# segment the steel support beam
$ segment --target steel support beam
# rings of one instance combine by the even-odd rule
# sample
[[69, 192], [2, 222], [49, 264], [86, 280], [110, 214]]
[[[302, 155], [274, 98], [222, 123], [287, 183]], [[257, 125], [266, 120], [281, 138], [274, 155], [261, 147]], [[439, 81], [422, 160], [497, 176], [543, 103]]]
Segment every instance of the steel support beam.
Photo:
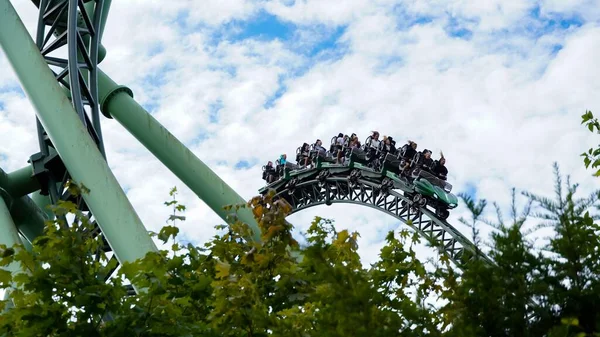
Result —
[[52, 203], [48, 195], [43, 195], [39, 192], [41, 191], [37, 191], [33, 193], [32, 192], [31, 199], [36, 206], [44, 213], [47, 220], [53, 220], [55, 216], [53, 212], [52, 212], [49, 207], [53, 204]]
[[23, 196], [14, 200], [9, 210], [18, 229], [28, 242], [32, 242], [39, 236], [43, 234], [46, 220], [50, 220], [47, 213], [43, 212], [28, 196]]
[[13, 198], [17, 198], [28, 194], [33, 192], [39, 189], [40, 187], [38, 180], [33, 176], [33, 170], [31, 166], [28, 166], [7, 174], [2, 170], [0, 168], [0, 187], [7, 191]]
[[[10, 197], [4, 194], [4, 198], [0, 196], [0, 243], [9, 247], [22, 243], [19, 234], [9, 210], [8, 204], [13, 203]], [[13, 275], [22, 272], [20, 262], [15, 261], [3, 268], [3, 269], [9, 272]], [[15, 286], [14, 284], [9, 288], [5, 289], [5, 299], [9, 298], [10, 293]], [[9, 301], [3, 311], [9, 310], [13, 305], [12, 301]]]
[[[99, 32], [97, 32], [99, 35], [99, 40], [101, 47], [101, 43], [103, 35], [107, 21], [112, 1], [113, 0], [104, 0], [102, 10], [102, 15], [100, 23], [100, 27]], [[106, 54], [106, 50], [102, 47], [103, 51], [104, 55]], [[100, 63], [100, 59], [99, 57], [98, 63]]]
[[86, 186], [91, 191], [83, 197], [120, 262], [131, 261], [144, 257], [146, 253], [157, 249], [139, 218], [97, 147], [82, 124], [69, 101], [50, 70], [47, 64], [9, 0], [0, 0], [0, 44], [36, 111], [38, 117], [69, 172], [75, 181]]
[[[128, 88], [118, 85], [99, 69], [98, 74], [98, 83], [101, 112], [109, 118], [114, 118], [134, 136], [170, 170], [217, 214], [227, 222], [231, 222], [230, 216], [234, 210], [228, 211], [222, 208], [227, 205], [238, 204], [243, 204], [247, 202], [174, 136], [133, 99], [133, 92]], [[238, 219], [249, 225], [253, 232], [254, 241], [260, 241], [260, 230], [249, 208], [244, 208], [237, 211]]]

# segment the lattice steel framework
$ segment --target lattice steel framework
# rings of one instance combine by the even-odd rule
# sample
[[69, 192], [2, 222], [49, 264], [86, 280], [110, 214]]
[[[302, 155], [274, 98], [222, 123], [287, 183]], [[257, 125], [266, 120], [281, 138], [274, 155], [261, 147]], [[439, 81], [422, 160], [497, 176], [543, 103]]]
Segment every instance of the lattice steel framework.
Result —
[[358, 204], [382, 211], [394, 217], [410, 227], [448, 256], [461, 269], [477, 254], [488, 261], [488, 258], [475, 248], [472, 242], [447, 222], [436, 217], [434, 213], [425, 208], [414, 207], [412, 201], [397, 191], [383, 180], [379, 183], [362, 178], [355, 170], [333, 175], [329, 174], [327, 169], [323, 169], [316, 175], [309, 175], [303, 179], [293, 178], [286, 184], [273, 184], [276, 191], [275, 198], [283, 198], [291, 204], [294, 213], [318, 205], [338, 203]]
[[[39, 12], [36, 39], [36, 44], [58, 82], [68, 91], [68, 96], [77, 115], [105, 159], [106, 157], [101, 130], [98, 91], [98, 59], [100, 22], [104, 0], [88, 0], [87, 10], [83, 0], [40, 0], [38, 6]], [[112, 249], [104, 237], [85, 201], [81, 196], [77, 197], [72, 196], [66, 186], [71, 177], [38, 118], [36, 118], [39, 145], [41, 152], [33, 155], [30, 160], [34, 169], [34, 173], [40, 181], [42, 195], [49, 195], [52, 204], [56, 204], [61, 200], [72, 200], [89, 219], [95, 227], [90, 234], [94, 238], [99, 236], [104, 242], [103, 253], [111, 253]], [[116, 256], [112, 253], [110, 266], [115, 266], [107, 271], [104, 277], [107, 281], [119, 266]], [[129, 293], [134, 294], [133, 288], [129, 287]], [[95, 252], [97, 260], [101, 252]]]
[[[120, 262], [137, 260], [157, 248], [106, 161], [99, 113], [118, 122], [168, 168], [218, 215], [228, 223], [235, 220], [224, 206], [245, 203], [244, 199], [238, 194], [133, 99], [133, 93], [129, 88], [119, 85], [97, 67], [107, 51], [100, 43], [112, 0], [31, 0], [39, 10], [37, 31], [33, 40], [10, 0], [0, 0], [0, 45], [35, 110], [40, 151], [29, 158], [31, 165], [6, 175], [0, 170], [0, 190], [5, 192], [1, 196], [0, 204], [13, 205], [12, 200], [20, 198], [24, 200], [17, 209], [0, 207], [0, 230], [15, 231], [17, 227], [27, 241], [32, 242], [43, 230], [45, 218], [54, 215], [41, 211], [45, 206], [66, 200], [73, 201], [95, 226], [90, 235], [104, 241], [104, 249], [111, 258]], [[237, 218], [246, 223], [253, 229], [251, 240], [260, 240], [260, 231], [251, 211], [245, 208], [237, 211]], [[71, 195], [65, 185], [69, 179], [85, 185], [90, 191], [79, 198]], [[18, 236], [0, 238], [0, 243], [11, 245], [21, 242]], [[109, 278], [114, 268], [104, 278]], [[22, 214], [37, 215], [27, 217]]]

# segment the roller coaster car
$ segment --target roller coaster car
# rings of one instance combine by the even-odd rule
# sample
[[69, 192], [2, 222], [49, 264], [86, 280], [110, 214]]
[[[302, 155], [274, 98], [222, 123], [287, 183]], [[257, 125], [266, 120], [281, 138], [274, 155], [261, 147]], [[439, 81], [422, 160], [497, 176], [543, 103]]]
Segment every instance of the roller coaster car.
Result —
[[320, 167], [320, 164], [324, 162], [330, 163], [334, 163], [336, 162], [336, 158], [331, 155], [331, 153], [323, 151], [314, 150], [314, 146], [310, 152], [310, 157], [316, 165], [318, 167]]
[[456, 208], [458, 204], [458, 198], [451, 193], [452, 185], [436, 177], [432, 174], [424, 170], [416, 169], [412, 176], [417, 176], [413, 182], [413, 185], [415, 193], [412, 197], [413, 201], [423, 208], [427, 203], [435, 209], [436, 216], [444, 220], [448, 218], [450, 209]]
[[350, 160], [354, 162], [357, 162], [361, 164], [368, 164], [369, 160], [368, 161], [367, 153], [363, 149], [357, 148], [352, 148], [350, 152]]
[[277, 167], [276, 165], [276, 170], [282, 178], [287, 179], [289, 179], [290, 176], [290, 172], [297, 170], [301, 168], [299, 165], [291, 163], [292, 162], [287, 162], [283, 165], [280, 164], [279, 160], [276, 161]]
[[392, 172], [398, 175], [400, 174], [401, 170], [400, 171], [400, 166], [402, 161], [399, 157], [399, 154], [393, 154], [387, 153], [384, 160], [384, 167], [386, 171]]

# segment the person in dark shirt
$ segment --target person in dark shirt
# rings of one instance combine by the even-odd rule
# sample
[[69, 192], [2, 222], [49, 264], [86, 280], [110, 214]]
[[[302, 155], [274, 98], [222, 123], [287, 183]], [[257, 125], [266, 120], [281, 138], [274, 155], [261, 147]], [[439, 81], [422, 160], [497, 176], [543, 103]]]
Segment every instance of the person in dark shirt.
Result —
[[396, 153], [395, 142], [392, 137], [384, 136], [383, 141], [382, 153], [385, 158], [385, 154], [389, 153], [393, 155], [394, 154]]
[[436, 177], [445, 181], [447, 180], [447, 176], [448, 172], [447, 168], [445, 166], [446, 161], [444, 156], [442, 152], [440, 152], [440, 159], [435, 161], [432, 169], [432, 173], [434, 173]]
[[419, 167], [427, 171], [431, 171], [434, 164], [434, 162], [432, 158], [431, 157], [432, 151], [428, 150], [429, 149], [424, 149], [422, 155], [422, 159], [420, 160]]
[[277, 177], [276, 171], [271, 161], [270, 161], [264, 166], [263, 171], [263, 176], [262, 178], [269, 184], [275, 181]]

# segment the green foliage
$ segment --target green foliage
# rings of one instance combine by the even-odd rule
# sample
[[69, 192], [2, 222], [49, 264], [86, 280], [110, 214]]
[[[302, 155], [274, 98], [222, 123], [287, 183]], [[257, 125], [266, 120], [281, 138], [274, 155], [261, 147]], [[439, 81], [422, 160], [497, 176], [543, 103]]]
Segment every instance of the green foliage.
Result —
[[[593, 176], [600, 177], [600, 144], [596, 148], [592, 147], [588, 151], [581, 154], [584, 159], [585, 168], [589, 168], [591, 163], [592, 169], [597, 169]], [[582, 123], [580, 124], [585, 124], [589, 131], [593, 133], [600, 133], [600, 123], [597, 118], [595, 118], [591, 111], [587, 111], [582, 117]]]
[[[475, 260], [461, 276], [459, 281], [449, 287], [453, 290], [443, 294], [448, 303], [442, 310], [446, 324], [451, 326], [447, 336], [600, 336], [600, 227], [594, 221], [597, 217], [589, 213], [588, 209], [595, 205], [598, 199], [598, 190], [585, 198], [576, 198], [577, 184], [571, 185], [568, 176], [565, 191], [559, 169], [555, 163], [555, 199], [548, 198], [525, 192], [528, 201], [522, 212], [517, 212], [515, 192], [513, 188], [510, 223], [505, 223], [500, 208], [495, 204], [497, 221], [492, 222], [482, 218], [485, 201], [477, 203], [470, 199], [465, 202], [473, 216], [472, 226], [477, 227], [481, 222], [492, 227], [490, 257], [494, 263], [486, 263], [481, 259]], [[544, 247], [538, 248], [527, 238], [527, 234], [542, 228], [552, 228], [555, 233]], [[525, 225], [529, 218], [541, 219], [541, 223], [527, 230]]]
[[[426, 304], [427, 299], [449, 291], [435, 275], [426, 272], [424, 265], [416, 259], [412, 244], [408, 245], [409, 233], [389, 234], [381, 251], [381, 259], [368, 269], [362, 266], [358, 253], [358, 233], [336, 230], [331, 221], [316, 217], [306, 234], [308, 245], [301, 249], [291, 234], [292, 226], [284, 220], [292, 208], [283, 200], [273, 200], [271, 195], [253, 198], [245, 207], [251, 208], [261, 230], [262, 244], [247, 240], [251, 229], [244, 223], [216, 226], [223, 232], [201, 247], [190, 244], [183, 246], [176, 240], [179, 230], [175, 222], [185, 220], [182, 213], [186, 208], [176, 200], [177, 190], [172, 189], [166, 205], [173, 209], [168, 225], [153, 235], [171, 248], [146, 255], [143, 259], [122, 265], [113, 277], [105, 279], [117, 261], [104, 253], [102, 240], [92, 235], [94, 227], [73, 203], [62, 203], [54, 210], [62, 219], [76, 217], [67, 227], [63, 220], [47, 223], [43, 236], [35, 240], [32, 252], [19, 247], [2, 247], [0, 262], [2, 266], [19, 263], [23, 272], [12, 275], [5, 271], [0, 272], [1, 287], [15, 287], [10, 296], [14, 307], [0, 315], [0, 333], [9, 336], [300, 336], [368, 335], [373, 336], [439, 336], [437, 327], [442, 323], [434, 307]], [[138, 296], [126, 296], [124, 285], [129, 280], [138, 290]]]
[[[251, 209], [261, 231], [261, 243], [248, 240], [252, 230], [242, 222], [216, 226], [219, 234], [203, 245], [183, 244], [179, 239], [178, 221], [185, 221], [185, 207], [177, 199], [177, 189], [173, 188], [164, 204], [172, 210], [166, 225], [157, 233], [150, 233], [167, 248], [118, 267], [116, 258], [105, 252], [104, 241], [97, 235], [96, 226], [70, 202], [61, 202], [53, 209], [58, 220], [47, 222], [43, 234], [32, 243], [32, 248], [0, 246], [0, 287], [10, 291], [9, 300], [1, 302], [5, 310], [0, 315], [0, 334], [6, 336], [286, 336], [299, 337], [322, 336], [447, 336], [452, 337], [507, 336], [534, 336], [565, 337], [600, 336], [600, 228], [596, 222], [599, 216], [589, 211], [599, 202], [600, 190], [582, 198], [576, 197], [578, 185], [563, 180], [555, 163], [555, 195], [553, 199], [524, 191], [528, 203], [518, 212], [516, 193], [513, 188], [509, 221], [505, 220], [500, 207], [494, 202], [495, 221], [486, 218], [488, 202], [459, 194], [471, 214], [470, 219], [460, 218], [461, 222], [470, 227], [478, 252], [462, 272], [453, 267], [446, 256], [440, 256], [438, 264], [427, 266], [416, 258], [414, 245], [420, 242], [418, 236], [405, 230], [388, 233], [377, 261], [368, 267], [362, 265], [358, 252], [359, 233], [336, 229], [331, 220], [316, 217], [306, 233], [306, 244], [301, 247], [292, 235], [292, 226], [285, 220], [292, 208], [284, 199], [273, 200], [274, 192], [254, 198], [245, 205], [227, 206], [231, 211], [246, 207]], [[542, 248], [527, 237], [540, 229], [551, 229], [555, 233]], [[482, 248], [481, 224], [493, 229], [487, 249]], [[69, 183], [68, 187], [73, 195], [89, 192], [84, 187]], [[128, 296], [125, 284], [135, 284], [137, 296]], [[488, 258], [479, 253], [486, 250]]]

